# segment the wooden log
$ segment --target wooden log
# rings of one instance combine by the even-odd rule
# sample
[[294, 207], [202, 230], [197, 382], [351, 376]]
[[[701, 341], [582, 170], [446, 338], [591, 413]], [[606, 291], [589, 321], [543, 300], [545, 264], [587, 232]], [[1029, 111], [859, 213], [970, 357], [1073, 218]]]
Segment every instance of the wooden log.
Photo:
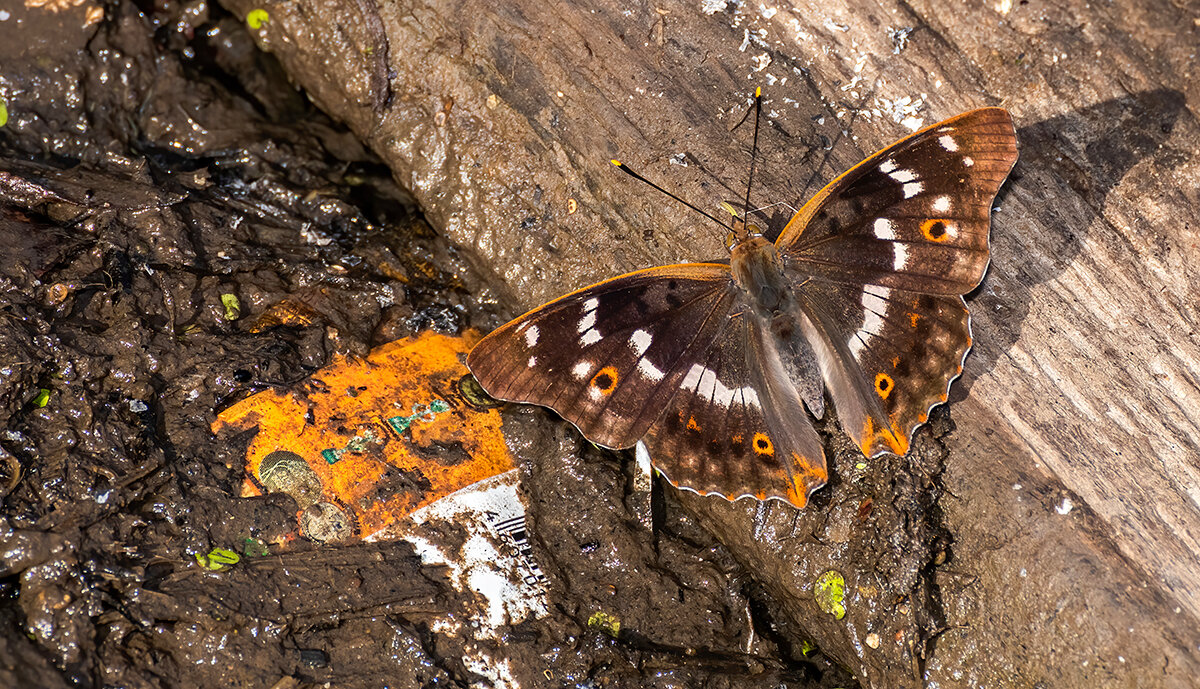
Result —
[[[884, 589], [926, 598], [882, 601], [863, 569], [846, 573], [860, 609], [839, 622], [817, 610], [811, 598], [817, 563], [861, 564], [816, 537], [854, 521], [845, 511], [863, 501], [852, 479], [853, 457], [832, 425], [835, 476], [825, 518], [814, 508], [797, 518], [782, 507], [685, 500], [764, 582], [783, 610], [869, 686], [897, 686], [1191, 686], [1200, 672], [1200, 353], [1195, 287], [1200, 276], [1200, 130], [1196, 123], [1195, 12], [1172, 3], [958, 3], [945, 0], [772, 4], [668, 1], [632, 8], [602, 0], [555, 2], [310, 0], [266, 5], [272, 17], [259, 36], [321, 107], [349, 124], [415, 195], [433, 225], [459, 244], [473, 248], [494, 270], [503, 299], [514, 312], [623, 270], [724, 255], [722, 231], [614, 172], [607, 160], [620, 158], [705, 208], [744, 193], [750, 136], [738, 123], [754, 86], [765, 86], [767, 99], [755, 198], [798, 205], [835, 174], [917, 126], [984, 104], [1008, 107], [1018, 124], [1023, 156], [997, 203], [990, 275], [971, 301], [977, 345], [951, 398], [955, 432], [922, 441], [919, 457], [883, 465], [905, 477], [885, 493], [896, 514], [924, 516], [921, 557], [889, 567]], [[935, 503], [899, 508], [895, 500], [940, 495]], [[934, 543], [931, 526], [942, 527], [952, 540], [949, 551]], [[258, 2], [226, 0], [243, 15]], [[853, 529], [834, 545], [871, 536]]]

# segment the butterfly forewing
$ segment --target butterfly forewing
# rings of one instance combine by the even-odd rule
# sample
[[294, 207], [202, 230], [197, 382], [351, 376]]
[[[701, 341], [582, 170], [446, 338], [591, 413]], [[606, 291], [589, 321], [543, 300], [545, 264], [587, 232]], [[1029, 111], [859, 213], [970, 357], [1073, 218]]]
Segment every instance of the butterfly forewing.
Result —
[[855, 285], [871, 284], [932, 294], [965, 294], [980, 282], [988, 264], [988, 241], [991, 203], [1017, 157], [1015, 133], [1008, 112], [998, 108], [982, 108], [936, 124], [871, 156], [823, 189], [797, 213], [776, 242], [785, 263], [808, 276]]
[[732, 315], [705, 354], [690, 365], [665, 413], [651, 427], [645, 441], [656, 466], [673, 485], [705, 493], [718, 493], [732, 500], [744, 496], [784, 499], [802, 508], [811, 492], [827, 482], [827, 474], [822, 445], [810, 422], [792, 382], [786, 378], [772, 343], [755, 320], [744, 312]]
[[734, 293], [728, 267], [721, 264], [682, 264], [644, 270], [599, 283], [540, 307], [490, 333], [469, 354], [467, 364], [484, 389], [495, 398], [548, 406], [575, 425], [591, 441], [611, 448], [631, 448], [662, 412], [692, 363], [703, 356], [728, 316]]
[[979, 284], [988, 265], [990, 212], [994, 197], [1017, 157], [1015, 133], [1007, 111], [988, 107], [936, 124], [873, 155], [823, 189], [799, 211], [776, 242], [798, 302], [811, 321], [809, 336], [822, 355], [822, 372], [844, 429], [869, 457], [887, 450], [904, 455], [915, 427], [926, 420], [930, 407], [945, 400], [950, 382], [959, 374], [970, 343], [969, 315], [961, 296]]

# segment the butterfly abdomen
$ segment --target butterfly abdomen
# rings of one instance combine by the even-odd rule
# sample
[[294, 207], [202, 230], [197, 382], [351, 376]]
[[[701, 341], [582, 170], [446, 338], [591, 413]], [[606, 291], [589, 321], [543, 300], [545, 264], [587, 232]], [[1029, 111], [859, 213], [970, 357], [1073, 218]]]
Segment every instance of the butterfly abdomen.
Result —
[[824, 406], [823, 397], [824, 387], [815, 353], [803, 335], [801, 321], [803, 317], [793, 293], [794, 288], [785, 275], [773, 244], [758, 236], [751, 236], [731, 248], [731, 268], [737, 285], [741, 288], [745, 310], [749, 311], [749, 321], [767, 336], [769, 356], [777, 357], [788, 379], [779, 383], [793, 386], [810, 411], [819, 419], [823, 416]]

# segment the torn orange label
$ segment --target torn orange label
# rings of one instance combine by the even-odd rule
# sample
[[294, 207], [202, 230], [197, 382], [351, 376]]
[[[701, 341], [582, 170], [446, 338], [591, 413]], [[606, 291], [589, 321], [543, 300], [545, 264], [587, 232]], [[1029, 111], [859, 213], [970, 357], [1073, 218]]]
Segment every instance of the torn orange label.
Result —
[[263, 391], [221, 412], [212, 428], [217, 434], [257, 429], [246, 451], [245, 497], [281, 490], [296, 498], [305, 532], [311, 537], [306, 519], [334, 531], [339, 522], [325, 517], [340, 510], [348, 522], [339, 538], [369, 536], [395, 523], [413, 511], [465, 487], [514, 468], [514, 461], [503, 440], [499, 412], [491, 405], [484, 405], [463, 385], [469, 374], [462, 360], [478, 338], [473, 332], [463, 339], [426, 332], [419, 337], [393, 342], [373, 350], [365, 359], [340, 358], [289, 391]]

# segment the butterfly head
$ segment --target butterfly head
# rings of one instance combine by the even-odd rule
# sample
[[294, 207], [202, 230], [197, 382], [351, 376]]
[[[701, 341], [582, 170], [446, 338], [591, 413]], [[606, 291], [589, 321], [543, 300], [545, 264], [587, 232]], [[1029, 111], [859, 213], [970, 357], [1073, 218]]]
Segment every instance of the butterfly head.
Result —
[[731, 228], [726, 237], [726, 247], [732, 251], [734, 247], [748, 240], [762, 237], [762, 231], [757, 226], [746, 223], [745, 218], [739, 216], [736, 210], [732, 204], [728, 202], [721, 202], [721, 207], [732, 216]]

